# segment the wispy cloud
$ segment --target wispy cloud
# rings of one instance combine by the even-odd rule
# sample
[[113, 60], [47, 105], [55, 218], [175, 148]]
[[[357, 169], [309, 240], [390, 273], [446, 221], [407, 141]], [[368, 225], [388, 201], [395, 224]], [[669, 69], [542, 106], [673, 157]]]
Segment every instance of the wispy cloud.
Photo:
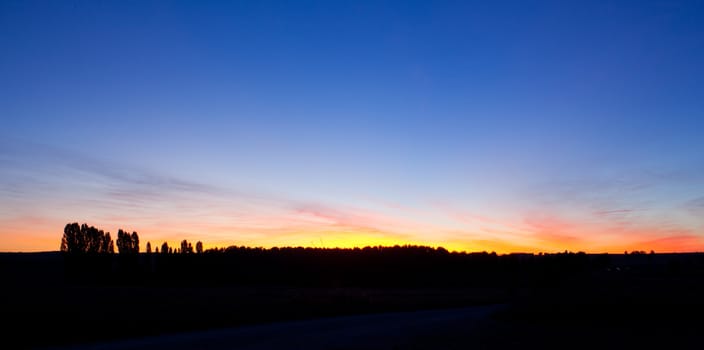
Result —
[[687, 202], [686, 205], [687, 206], [691, 208], [693, 208], [704, 209], [704, 196], [696, 198], [695, 198]]
[[596, 211], [595, 210], [594, 215], [602, 217], [606, 217], [616, 215], [626, 215], [634, 212], [636, 210], [630, 209], [615, 209], [613, 210], [602, 210]]
[[[455, 249], [498, 251], [559, 251], [563, 250], [616, 251], [626, 249], [695, 250], [703, 248], [697, 229], [704, 225], [697, 217], [704, 207], [704, 196], [680, 201], [674, 213], [646, 203], [651, 190], [668, 184], [649, 180], [647, 175], [639, 181], [580, 181], [556, 183], [518, 194], [515, 203], [484, 206], [480, 203], [471, 209], [445, 201], [432, 201], [426, 208], [388, 201], [373, 200], [351, 204], [330, 203], [266, 192], [250, 188], [246, 190], [214, 185], [82, 155], [78, 153], [41, 145], [17, 143], [7, 147], [0, 142], [0, 163], [10, 165], [0, 169], [0, 233], [5, 238], [0, 245], [0, 250], [15, 249], [35, 250], [39, 241], [43, 242], [40, 249], [55, 249], [55, 241], [67, 221], [85, 221], [112, 231], [121, 228], [142, 232], [147, 240], [175, 242], [181, 239], [202, 240], [213, 245], [243, 244], [248, 245], [310, 245], [421, 244], [442, 245]], [[689, 222], [678, 216], [691, 212]], [[663, 181], [676, 175], [653, 177]]]
[[[127, 226], [132, 229], [147, 233], [160, 240], [174, 240], [178, 236], [193, 239], [203, 239], [224, 244], [231, 243], [268, 245], [265, 242], [306, 242], [311, 239], [341, 242], [359, 235], [380, 242], [402, 241], [411, 239], [399, 231], [422, 227], [370, 210], [320, 203], [250, 190], [246, 191], [204, 184], [117, 163], [99, 160], [64, 150], [36, 145], [26, 145], [22, 148], [15, 145], [12, 152], [0, 152], [2, 159], [13, 162], [12, 172], [0, 173], [0, 178], [5, 185], [2, 191], [11, 192], [24, 202], [4, 203], [3, 206], [14, 206], [17, 210], [0, 218], [2, 234], [12, 234], [9, 223], [26, 219], [29, 212], [47, 218], [39, 224], [35, 219], [32, 223], [37, 230], [58, 232], [67, 221], [86, 221], [111, 229]], [[45, 178], [52, 174], [41, 190], [30, 180]]]

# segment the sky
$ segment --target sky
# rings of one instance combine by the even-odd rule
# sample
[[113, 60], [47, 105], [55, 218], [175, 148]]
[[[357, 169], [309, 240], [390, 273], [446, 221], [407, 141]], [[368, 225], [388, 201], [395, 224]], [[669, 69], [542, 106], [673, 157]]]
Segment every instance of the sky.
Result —
[[534, 252], [578, 251], [595, 252], [649, 251], [674, 252], [704, 251], [704, 1], [267, 1], [1, 1], [0, 14], [0, 251], [58, 251], [64, 226], [70, 222], [88, 223], [115, 234], [120, 229], [138, 232], [143, 243], [202, 241], [206, 248], [230, 245], [340, 247], [405, 244], [440, 246], [459, 251]]

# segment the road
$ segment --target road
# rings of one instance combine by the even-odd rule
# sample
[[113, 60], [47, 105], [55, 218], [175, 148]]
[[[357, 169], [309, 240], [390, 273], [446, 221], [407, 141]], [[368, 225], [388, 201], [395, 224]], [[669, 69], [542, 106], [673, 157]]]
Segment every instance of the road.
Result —
[[492, 305], [465, 308], [350, 316], [278, 323], [151, 337], [77, 347], [70, 347], [74, 349], [116, 350], [191, 349], [241, 349], [252, 350], [275, 349], [383, 349], [415, 348], [420, 344], [427, 344], [430, 349], [434, 341], [451, 334], [453, 339], [466, 339], [467, 343], [472, 343], [472, 330], [492, 313], [504, 307], [503, 305]]

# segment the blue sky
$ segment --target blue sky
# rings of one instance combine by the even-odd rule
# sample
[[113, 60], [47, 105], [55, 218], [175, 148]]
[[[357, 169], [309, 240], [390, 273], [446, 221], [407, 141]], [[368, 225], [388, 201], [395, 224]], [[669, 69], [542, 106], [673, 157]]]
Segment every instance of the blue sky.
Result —
[[704, 231], [704, 114], [704, 3], [694, 1], [572, 2], [265, 2], [48, 2], [12, 2], [0, 3], [0, 116], [3, 126], [0, 130], [0, 235], [8, 237], [0, 250], [50, 250], [67, 221], [86, 221], [112, 231], [127, 225], [157, 240], [202, 239], [213, 244], [279, 245], [396, 243], [422, 243], [471, 250], [615, 250], [648, 248], [700, 250]]

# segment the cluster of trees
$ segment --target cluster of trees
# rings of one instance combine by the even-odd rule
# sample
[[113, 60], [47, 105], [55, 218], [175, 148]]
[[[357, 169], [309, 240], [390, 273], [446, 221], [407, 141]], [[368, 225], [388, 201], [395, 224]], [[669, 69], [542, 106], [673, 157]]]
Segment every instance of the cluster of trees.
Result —
[[[167, 254], [190, 254], [194, 253], [194, 249], [192, 243], [184, 239], [180, 244], [180, 248], [174, 248], [169, 246], [167, 242], [162, 243], [161, 248], [157, 247], [154, 253]], [[203, 244], [201, 241], [197, 241], [195, 248], [195, 253], [203, 253]], [[149, 243], [148, 244], [147, 253], [151, 253], [151, 247]]]
[[[88, 282], [106, 283], [115, 282], [130, 282], [142, 280], [150, 276], [150, 271], [154, 271], [158, 262], [163, 269], [168, 265], [166, 261], [175, 259], [181, 256], [194, 255], [194, 245], [186, 240], [181, 241], [181, 248], [171, 249], [165, 241], [161, 246], [162, 254], [152, 255], [152, 247], [150, 242], [146, 243], [146, 255], [140, 254], [140, 238], [137, 232], [128, 232], [119, 228], [115, 243], [109, 233], [88, 224], [69, 223], [65, 226], [61, 242], [61, 252], [65, 253], [64, 265], [66, 277], [70, 280], [83, 283]], [[195, 252], [203, 253], [203, 243], [198, 241], [195, 245]], [[119, 256], [114, 256], [116, 244]], [[158, 246], [155, 251], [159, 253]]]
[[[132, 255], [140, 253], [140, 242], [138, 233], [134, 232], [130, 233], [121, 229], [118, 230], [117, 239], [114, 243], [109, 232], [105, 232], [93, 226], [89, 226], [85, 223], [81, 225], [77, 223], [70, 223], [65, 226], [63, 236], [61, 242], [61, 251], [73, 254], [113, 254], [115, 251], [114, 247], [116, 243], [119, 254]], [[191, 242], [183, 240], [179, 248], [174, 249], [165, 242], [161, 245], [161, 254], [187, 254], [194, 253], [194, 248]], [[195, 253], [203, 253], [203, 243], [198, 241], [195, 246]], [[151, 243], [147, 241], [146, 248], [146, 253], [152, 253]], [[155, 253], [160, 253], [159, 247], [156, 247]]]
[[[89, 226], [86, 224], [70, 223], [65, 226], [60, 249], [63, 252], [69, 253], [74, 255], [79, 254], [112, 254], [116, 251], [114, 248], [115, 244], [112, 239], [109, 232], [106, 232], [93, 226]], [[137, 254], [139, 251], [139, 237], [136, 231], [130, 234], [121, 229], [118, 231], [117, 246], [120, 254]]]
[[131, 234], [120, 229], [118, 231], [117, 243], [119, 254], [135, 254], [139, 253], [139, 237], [136, 231]]
[[[654, 250], [652, 250], [648, 253], [645, 253], [647, 252], [643, 250], [633, 250], [635, 251], [631, 251], [630, 254], [635, 255], [643, 255], [648, 254], [653, 255], [655, 254]], [[624, 251], [624, 255], [628, 255], [629, 253], [628, 251]]]
[[[105, 232], [87, 224], [70, 223], [65, 226], [61, 244], [61, 251], [74, 254], [97, 254], [114, 253], [114, 244], [109, 232]], [[120, 245], [120, 241], [118, 238], [118, 248]], [[135, 231], [134, 235], [137, 235]]]

